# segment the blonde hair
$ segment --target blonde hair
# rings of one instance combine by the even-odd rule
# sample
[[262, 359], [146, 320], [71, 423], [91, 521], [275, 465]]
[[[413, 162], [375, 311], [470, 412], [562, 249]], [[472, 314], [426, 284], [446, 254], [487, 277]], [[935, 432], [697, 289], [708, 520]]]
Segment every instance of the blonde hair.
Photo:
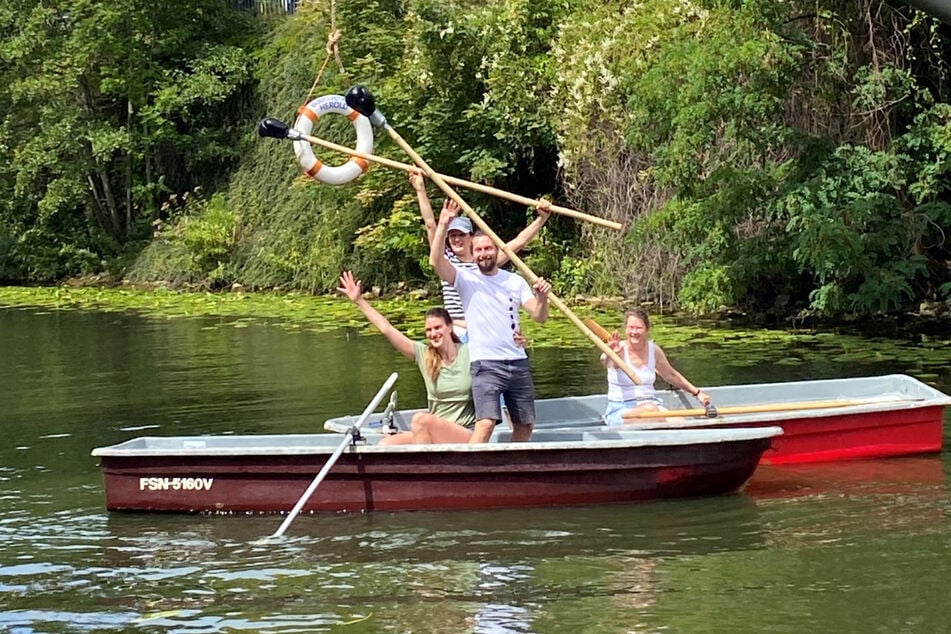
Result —
[[[429, 342], [424, 355], [424, 365], [433, 383], [437, 380], [439, 374], [442, 367], [442, 360], [440, 355], [436, 348]], [[455, 343], [462, 343], [452, 328], [453, 321], [451, 316], [445, 308], [440, 307], [436, 307], [431, 309], [425, 314], [425, 318], [434, 317], [441, 319], [449, 328], [451, 340]]]

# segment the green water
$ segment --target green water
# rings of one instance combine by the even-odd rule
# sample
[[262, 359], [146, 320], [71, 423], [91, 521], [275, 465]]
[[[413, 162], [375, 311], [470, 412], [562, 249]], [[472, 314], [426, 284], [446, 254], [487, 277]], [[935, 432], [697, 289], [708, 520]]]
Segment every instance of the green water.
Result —
[[[277, 530], [279, 518], [106, 514], [93, 448], [141, 435], [319, 432], [325, 418], [360, 411], [392, 370], [398, 370], [401, 406], [422, 405], [424, 390], [413, 365], [394, 352], [383, 339], [355, 328], [291, 329], [284, 322], [233, 318], [147, 318], [137, 314], [0, 308], [0, 425], [5, 441], [0, 448], [0, 632], [699, 632], [770, 631], [938, 632], [951, 629], [947, 600], [951, 573], [951, 508], [946, 477], [950, 454], [918, 458], [760, 469], [744, 494], [726, 497], [586, 508], [300, 517], [282, 541], [260, 546], [254, 541]], [[825, 333], [775, 333], [683, 328], [660, 321], [656, 336], [683, 372], [699, 385], [854, 376], [907, 371], [951, 393], [951, 347], [947, 337], [877, 338]], [[532, 352], [540, 396], [593, 393], [603, 389], [603, 374], [590, 345], [570, 340], [540, 345]]]

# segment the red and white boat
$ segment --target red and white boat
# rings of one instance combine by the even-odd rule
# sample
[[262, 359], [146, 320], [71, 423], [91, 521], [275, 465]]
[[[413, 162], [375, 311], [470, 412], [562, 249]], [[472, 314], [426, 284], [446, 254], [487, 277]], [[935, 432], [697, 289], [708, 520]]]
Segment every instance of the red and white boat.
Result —
[[[870, 377], [704, 387], [716, 406], [718, 415], [710, 419], [694, 400], [676, 391], [660, 391], [664, 406], [669, 412], [666, 418], [630, 420], [624, 428], [640, 429], [735, 428], [778, 426], [785, 432], [774, 438], [770, 449], [761, 456], [764, 464], [822, 462], [939, 453], [942, 448], [944, 410], [951, 402], [951, 397], [905, 374]], [[537, 421], [535, 431], [578, 428], [593, 429], [623, 429], [619, 427], [604, 427], [602, 417], [606, 404], [606, 395], [596, 395], [536, 400]], [[390, 413], [385, 423], [382, 416], [372, 416], [362, 428], [366, 434], [380, 433], [391, 425], [398, 430], [407, 429], [415, 409]], [[342, 432], [351, 425], [354, 417], [341, 417], [326, 421], [325, 429]]]

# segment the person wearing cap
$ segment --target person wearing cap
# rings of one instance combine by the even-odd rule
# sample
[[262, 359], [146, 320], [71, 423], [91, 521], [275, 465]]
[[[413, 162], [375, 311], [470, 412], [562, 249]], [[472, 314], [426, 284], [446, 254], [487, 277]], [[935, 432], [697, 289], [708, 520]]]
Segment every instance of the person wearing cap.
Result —
[[534, 386], [529, 359], [519, 340], [521, 332], [519, 324], [520, 309], [524, 308], [533, 320], [543, 324], [548, 318], [550, 284], [542, 278], [537, 278], [533, 289], [521, 276], [498, 268], [499, 250], [495, 242], [485, 233], [477, 233], [470, 238], [477, 270], [453, 266], [442, 247], [449, 227], [459, 211], [459, 206], [451, 199], [444, 203], [430, 246], [430, 262], [442, 280], [452, 285], [458, 291], [468, 322], [470, 367], [476, 421], [470, 443], [487, 442], [496, 425], [503, 420], [501, 399], [504, 403], [513, 426], [512, 441], [525, 441], [530, 438], [535, 420]]
[[[472, 235], [474, 231], [471, 220], [462, 216], [455, 216], [449, 225], [445, 248], [446, 257], [454, 267], [477, 270], [472, 248]], [[426, 229], [428, 239], [431, 245], [436, 229], [436, 221], [425, 186], [425, 178], [421, 172], [414, 170], [409, 173], [409, 180], [417, 194], [420, 209]], [[441, 279], [444, 306], [453, 318], [454, 328], [457, 334], [465, 339], [467, 324], [461, 299], [456, 289], [450, 284]], [[543, 200], [538, 207], [538, 216], [506, 245], [514, 252], [518, 252], [535, 237], [550, 217], [550, 203]], [[498, 266], [503, 266], [508, 260], [508, 256], [499, 251], [498, 256]]]

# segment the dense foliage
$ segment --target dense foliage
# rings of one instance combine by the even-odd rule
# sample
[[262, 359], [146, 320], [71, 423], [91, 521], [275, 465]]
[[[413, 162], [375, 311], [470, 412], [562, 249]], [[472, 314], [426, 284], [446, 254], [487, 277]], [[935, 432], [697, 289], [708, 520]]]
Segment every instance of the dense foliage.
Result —
[[162, 205], [191, 190], [221, 186], [239, 156], [237, 149], [253, 94], [252, 53], [260, 26], [246, 14], [230, 10], [218, 0], [185, 0], [168, 4], [135, 0], [115, 4], [93, 0], [10, 0], [0, 7], [0, 142], [4, 155], [0, 167], [0, 278], [45, 281], [102, 269], [105, 259], [116, 258], [150, 234], [150, 224], [161, 216]]
[[[217, 287], [232, 284], [325, 291], [334, 287], [341, 266], [352, 267], [366, 282], [382, 286], [431, 281], [415, 198], [402, 172], [376, 167], [353, 184], [331, 188], [300, 176], [289, 143], [255, 138], [249, 111], [290, 119], [306, 99], [366, 83], [395, 129], [438, 170], [532, 196], [543, 194], [627, 224], [624, 235], [556, 217], [526, 260], [564, 295], [578, 292], [622, 295], [703, 313], [727, 306], [775, 314], [865, 315], [900, 310], [951, 297], [951, 202], [947, 188], [951, 139], [947, 26], [906, 6], [866, 0], [776, 3], [765, 0], [658, 0], [647, 3], [584, 0], [463, 2], [432, 0], [306, 3], [293, 15], [276, 21], [259, 47], [248, 15], [213, 0], [190, 0], [165, 8], [135, 1], [115, 7], [89, 1], [28, 3], [17, 0], [0, 10], [0, 74], [11, 90], [0, 93], [0, 139], [7, 157], [0, 166], [0, 278], [45, 281], [99, 269], [154, 236], [124, 273], [133, 279]], [[502, 237], [512, 236], [531, 214], [509, 203], [464, 193]], [[329, 116], [314, 133], [343, 144], [353, 142], [349, 123]], [[339, 56], [314, 80], [327, 57], [325, 45], [333, 29], [340, 29]], [[408, 159], [378, 130], [375, 152], [407, 163]], [[344, 160], [317, 150], [329, 164]]]

